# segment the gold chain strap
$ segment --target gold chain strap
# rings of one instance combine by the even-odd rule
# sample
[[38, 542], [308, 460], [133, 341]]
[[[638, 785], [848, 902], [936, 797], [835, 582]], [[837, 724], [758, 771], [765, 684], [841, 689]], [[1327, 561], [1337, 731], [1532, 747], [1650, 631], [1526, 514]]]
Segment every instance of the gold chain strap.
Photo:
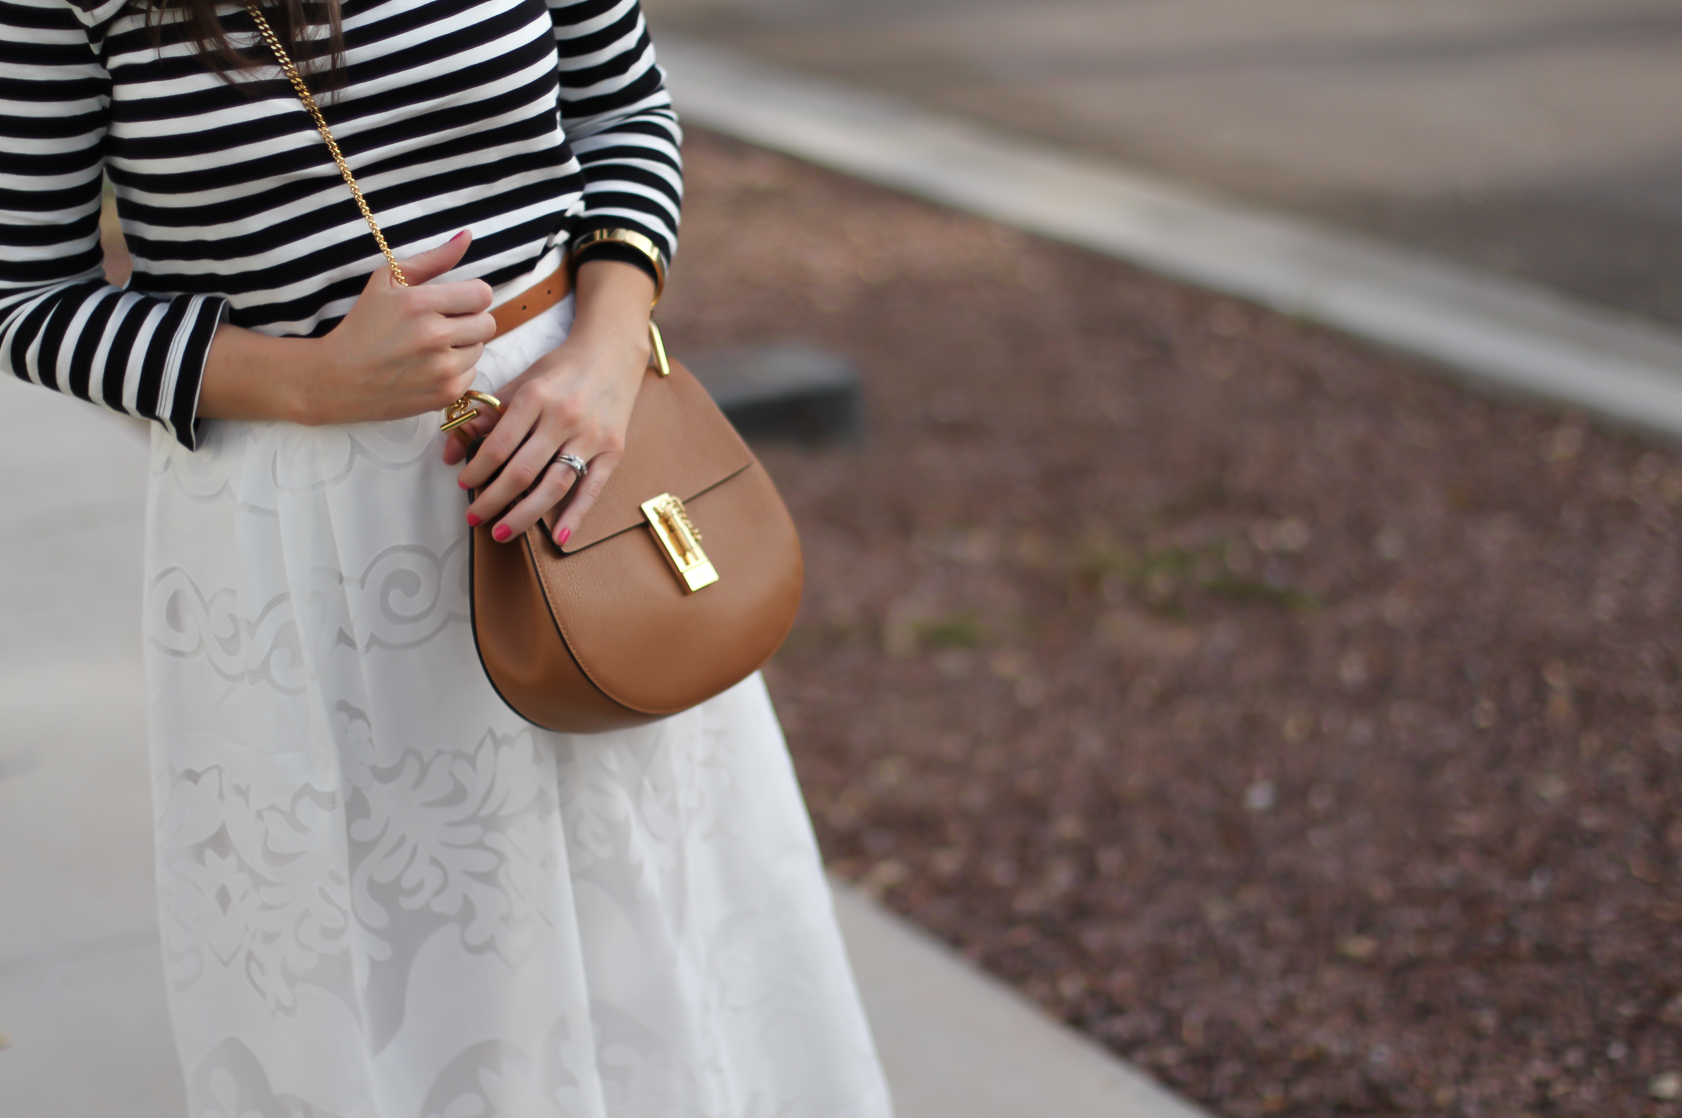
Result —
[[252, 17], [261, 35], [273, 52], [304, 106], [311, 116], [342, 176], [386, 259], [395, 282], [402, 286], [408, 287], [406, 279], [324, 118], [300, 73], [254, 2], [247, 0], [246, 9]]

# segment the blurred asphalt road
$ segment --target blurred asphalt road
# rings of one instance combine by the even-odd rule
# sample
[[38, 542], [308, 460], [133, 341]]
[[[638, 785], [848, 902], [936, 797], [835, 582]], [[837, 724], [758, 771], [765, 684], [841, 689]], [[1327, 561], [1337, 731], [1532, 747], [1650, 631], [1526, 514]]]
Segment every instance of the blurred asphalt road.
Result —
[[664, 29], [793, 68], [907, 98], [932, 109], [1108, 156], [1241, 198], [1318, 218], [1655, 319], [1682, 321], [1682, 4], [1674, 0], [728, 0], [644, 0], [657, 36]]

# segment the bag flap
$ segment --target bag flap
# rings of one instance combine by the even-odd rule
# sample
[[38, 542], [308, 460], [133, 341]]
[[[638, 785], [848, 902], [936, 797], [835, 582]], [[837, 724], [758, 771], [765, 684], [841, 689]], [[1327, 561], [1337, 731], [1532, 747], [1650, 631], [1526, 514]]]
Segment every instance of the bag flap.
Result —
[[[626, 450], [597, 501], [561, 552], [571, 554], [645, 522], [641, 502], [670, 491], [686, 502], [751, 465], [754, 460], [750, 450], [698, 380], [679, 362], [671, 361], [671, 376], [663, 377], [651, 369], [646, 376], [635, 403], [626, 438]], [[543, 530], [551, 548], [555, 512], [543, 518]]]

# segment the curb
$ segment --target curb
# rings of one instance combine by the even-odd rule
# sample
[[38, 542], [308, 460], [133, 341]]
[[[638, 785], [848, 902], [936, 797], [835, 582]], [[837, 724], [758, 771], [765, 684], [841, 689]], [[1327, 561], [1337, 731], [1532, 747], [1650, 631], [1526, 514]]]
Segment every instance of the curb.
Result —
[[1567, 402], [1612, 419], [1675, 437], [1682, 436], [1682, 332], [1529, 285], [1190, 190], [1101, 159], [1014, 138], [880, 95], [784, 71], [744, 56], [669, 34], [661, 36], [661, 57], [683, 117], [720, 132], [853, 175], [1116, 257], [1180, 280], [1227, 293], [1440, 363], [1487, 385]]

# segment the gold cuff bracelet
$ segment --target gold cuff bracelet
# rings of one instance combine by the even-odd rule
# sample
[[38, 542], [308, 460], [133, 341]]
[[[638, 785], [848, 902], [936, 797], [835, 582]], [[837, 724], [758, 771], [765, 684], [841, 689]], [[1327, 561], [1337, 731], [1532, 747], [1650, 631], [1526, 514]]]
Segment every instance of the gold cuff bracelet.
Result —
[[647, 256], [655, 272], [656, 290], [652, 306], [658, 303], [665, 285], [666, 263], [662, 252], [651, 238], [637, 231], [621, 228], [594, 229], [569, 246], [567, 254], [567, 270], [576, 278], [579, 254], [595, 245], [609, 242], [623, 244]]

